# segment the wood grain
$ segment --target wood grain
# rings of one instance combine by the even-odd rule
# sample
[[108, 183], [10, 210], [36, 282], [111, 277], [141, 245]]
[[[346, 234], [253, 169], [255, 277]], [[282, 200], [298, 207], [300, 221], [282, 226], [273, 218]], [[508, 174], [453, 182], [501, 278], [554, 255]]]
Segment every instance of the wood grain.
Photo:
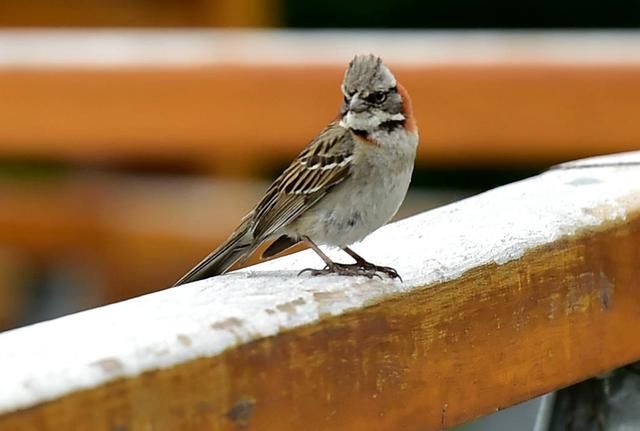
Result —
[[[184, 168], [246, 173], [264, 165], [264, 159], [289, 161], [337, 112], [341, 99], [339, 88], [344, 67], [336, 65], [226, 65], [123, 67], [7, 68], [0, 70], [0, 93], [4, 102], [0, 105], [0, 156], [63, 160], [81, 163], [169, 163]], [[605, 65], [521, 63], [430, 65], [424, 63], [412, 66], [390, 64], [412, 95], [422, 138], [418, 163], [470, 165], [491, 164], [539, 164], [603, 153], [636, 149], [640, 140], [640, 125], [635, 116], [640, 109], [640, 66], [632, 64]]]
[[172, 368], [150, 372], [134, 378], [118, 380], [95, 389], [79, 392], [29, 409], [0, 416], [0, 428], [18, 431], [35, 429], [44, 430], [261, 430], [440, 430], [586, 378], [640, 358], [640, 345], [635, 342], [640, 318], [640, 247], [640, 214], [635, 214], [624, 223], [613, 225], [599, 231], [591, 231], [529, 251], [524, 257], [503, 265], [489, 265], [475, 269], [453, 281], [416, 290], [413, 294], [398, 296], [315, 324], [249, 343], [212, 358], [194, 360]]

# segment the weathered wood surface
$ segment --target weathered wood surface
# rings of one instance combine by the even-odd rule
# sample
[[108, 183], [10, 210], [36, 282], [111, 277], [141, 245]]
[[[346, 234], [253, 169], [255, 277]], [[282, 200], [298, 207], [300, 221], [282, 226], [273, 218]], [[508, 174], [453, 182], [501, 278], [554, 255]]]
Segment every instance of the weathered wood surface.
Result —
[[[397, 267], [405, 281], [296, 276], [299, 269], [322, 264], [314, 255], [305, 252], [219, 277], [0, 334], [0, 429], [21, 430], [300, 430], [438, 430], [502, 408], [640, 358], [637, 330], [640, 320], [640, 167], [630, 167], [560, 169], [386, 226], [355, 248], [373, 261]], [[640, 163], [640, 151], [612, 160]]]
[[246, 171], [263, 164], [266, 153], [272, 159], [288, 160], [336, 114], [341, 100], [339, 86], [345, 66], [355, 52], [375, 52], [386, 59], [413, 96], [418, 122], [428, 131], [428, 144], [420, 147], [419, 163], [508, 163], [537, 164], [603, 153], [636, 149], [640, 138], [640, 123], [635, 118], [640, 109], [640, 36], [627, 33], [596, 33], [581, 35], [562, 33], [515, 33], [333, 32], [212, 32], [0, 33], [0, 157], [37, 157], [77, 161], [168, 163], [191, 168]]

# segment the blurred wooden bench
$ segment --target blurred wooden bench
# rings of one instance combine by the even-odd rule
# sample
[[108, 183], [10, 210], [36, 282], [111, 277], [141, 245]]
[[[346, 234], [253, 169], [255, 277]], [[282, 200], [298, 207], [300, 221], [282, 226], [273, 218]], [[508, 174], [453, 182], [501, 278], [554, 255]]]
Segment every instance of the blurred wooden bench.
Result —
[[373, 32], [369, 33], [260, 31], [228, 32], [163, 32], [0, 32], [0, 119], [0, 157], [57, 159], [81, 163], [168, 163], [219, 172], [256, 172], [265, 166], [265, 159], [287, 161], [336, 114], [341, 100], [339, 86], [344, 68], [354, 53], [374, 51], [386, 60], [412, 94], [422, 135], [419, 163], [477, 166], [491, 164], [521, 165], [541, 164], [596, 154], [635, 149], [640, 141], [640, 124], [635, 117], [640, 108], [640, 36], [633, 34], [600, 33], [580, 34]]
[[264, 189], [263, 183], [239, 181], [149, 178], [145, 179], [123, 176], [79, 174], [44, 182], [7, 180], [0, 182], [2, 209], [0, 213], [0, 229], [3, 246], [28, 253], [35, 262], [46, 262], [64, 257], [93, 268], [95, 278], [103, 287], [101, 301], [111, 302], [148, 292], [162, 286], [169, 286], [177, 277], [218, 244], [234, 229], [241, 218], [259, 198]]
[[[640, 36], [623, 33], [538, 33], [203, 31], [4, 31], [0, 31], [0, 162], [47, 160], [78, 170], [104, 169], [253, 177], [267, 177], [289, 161], [336, 113], [340, 100], [339, 85], [345, 66], [355, 52], [380, 53], [411, 91], [421, 127], [420, 166], [480, 167], [541, 165], [582, 156], [637, 148], [640, 141]], [[64, 181], [19, 183], [0, 178], [0, 246], [15, 248], [22, 257], [36, 256], [45, 262], [62, 254], [91, 256], [100, 267], [106, 268], [106, 302], [155, 289], [168, 283], [228, 234], [244, 211], [255, 202], [263, 188], [244, 195], [228, 183], [190, 182], [158, 181], [144, 185], [106, 174], [98, 179], [72, 173]], [[199, 201], [188, 198], [191, 188], [212, 187], [212, 194], [202, 193]], [[197, 230], [184, 229], [194, 223], [188, 213], [199, 218]]]
[[[351, 278], [296, 276], [300, 268], [322, 265], [312, 252], [304, 252], [238, 272], [1, 334], [0, 351], [4, 352], [0, 376], [0, 428], [18, 431], [74, 429], [109, 430], [229, 430], [243, 428], [265, 430], [441, 430], [640, 359], [636, 329], [640, 323], [640, 297], [637, 290], [640, 273], [640, 152], [581, 162], [389, 225], [356, 248], [374, 262], [397, 267], [405, 282]], [[632, 163], [636, 165], [587, 168], [592, 163]]]

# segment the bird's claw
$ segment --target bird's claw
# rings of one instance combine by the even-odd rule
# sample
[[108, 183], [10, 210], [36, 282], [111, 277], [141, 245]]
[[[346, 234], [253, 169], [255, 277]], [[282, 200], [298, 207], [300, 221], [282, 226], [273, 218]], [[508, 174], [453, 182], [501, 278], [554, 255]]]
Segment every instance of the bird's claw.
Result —
[[365, 262], [366, 263], [347, 264], [335, 263], [332, 265], [327, 265], [322, 269], [305, 268], [297, 274], [300, 275], [308, 271], [313, 276], [326, 275], [331, 274], [349, 276], [364, 276], [368, 278], [376, 277], [382, 280], [382, 278], [379, 272], [388, 275], [391, 279], [398, 278], [402, 281], [402, 279], [395, 269], [388, 267], [378, 266]]
[[306, 268], [298, 272], [298, 276], [299, 276], [307, 272], [309, 272], [311, 276], [314, 276], [328, 274], [328, 272], [326, 272], [326, 266], [325, 269], [321, 270], [316, 269], [312, 268]]
[[355, 264], [368, 270], [371, 270], [385, 274], [392, 279], [398, 278], [402, 282], [402, 278], [399, 274], [394, 268], [385, 266], [380, 266], [367, 262], [360, 262]]

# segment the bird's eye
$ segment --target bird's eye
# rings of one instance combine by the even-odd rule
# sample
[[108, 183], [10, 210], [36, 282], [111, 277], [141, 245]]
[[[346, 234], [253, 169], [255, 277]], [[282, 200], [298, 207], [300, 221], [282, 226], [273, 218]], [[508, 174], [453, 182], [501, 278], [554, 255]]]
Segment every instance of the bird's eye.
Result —
[[382, 103], [386, 100], [387, 96], [388, 95], [384, 92], [374, 92], [367, 96], [366, 100], [371, 103], [375, 103], [378, 104]]

